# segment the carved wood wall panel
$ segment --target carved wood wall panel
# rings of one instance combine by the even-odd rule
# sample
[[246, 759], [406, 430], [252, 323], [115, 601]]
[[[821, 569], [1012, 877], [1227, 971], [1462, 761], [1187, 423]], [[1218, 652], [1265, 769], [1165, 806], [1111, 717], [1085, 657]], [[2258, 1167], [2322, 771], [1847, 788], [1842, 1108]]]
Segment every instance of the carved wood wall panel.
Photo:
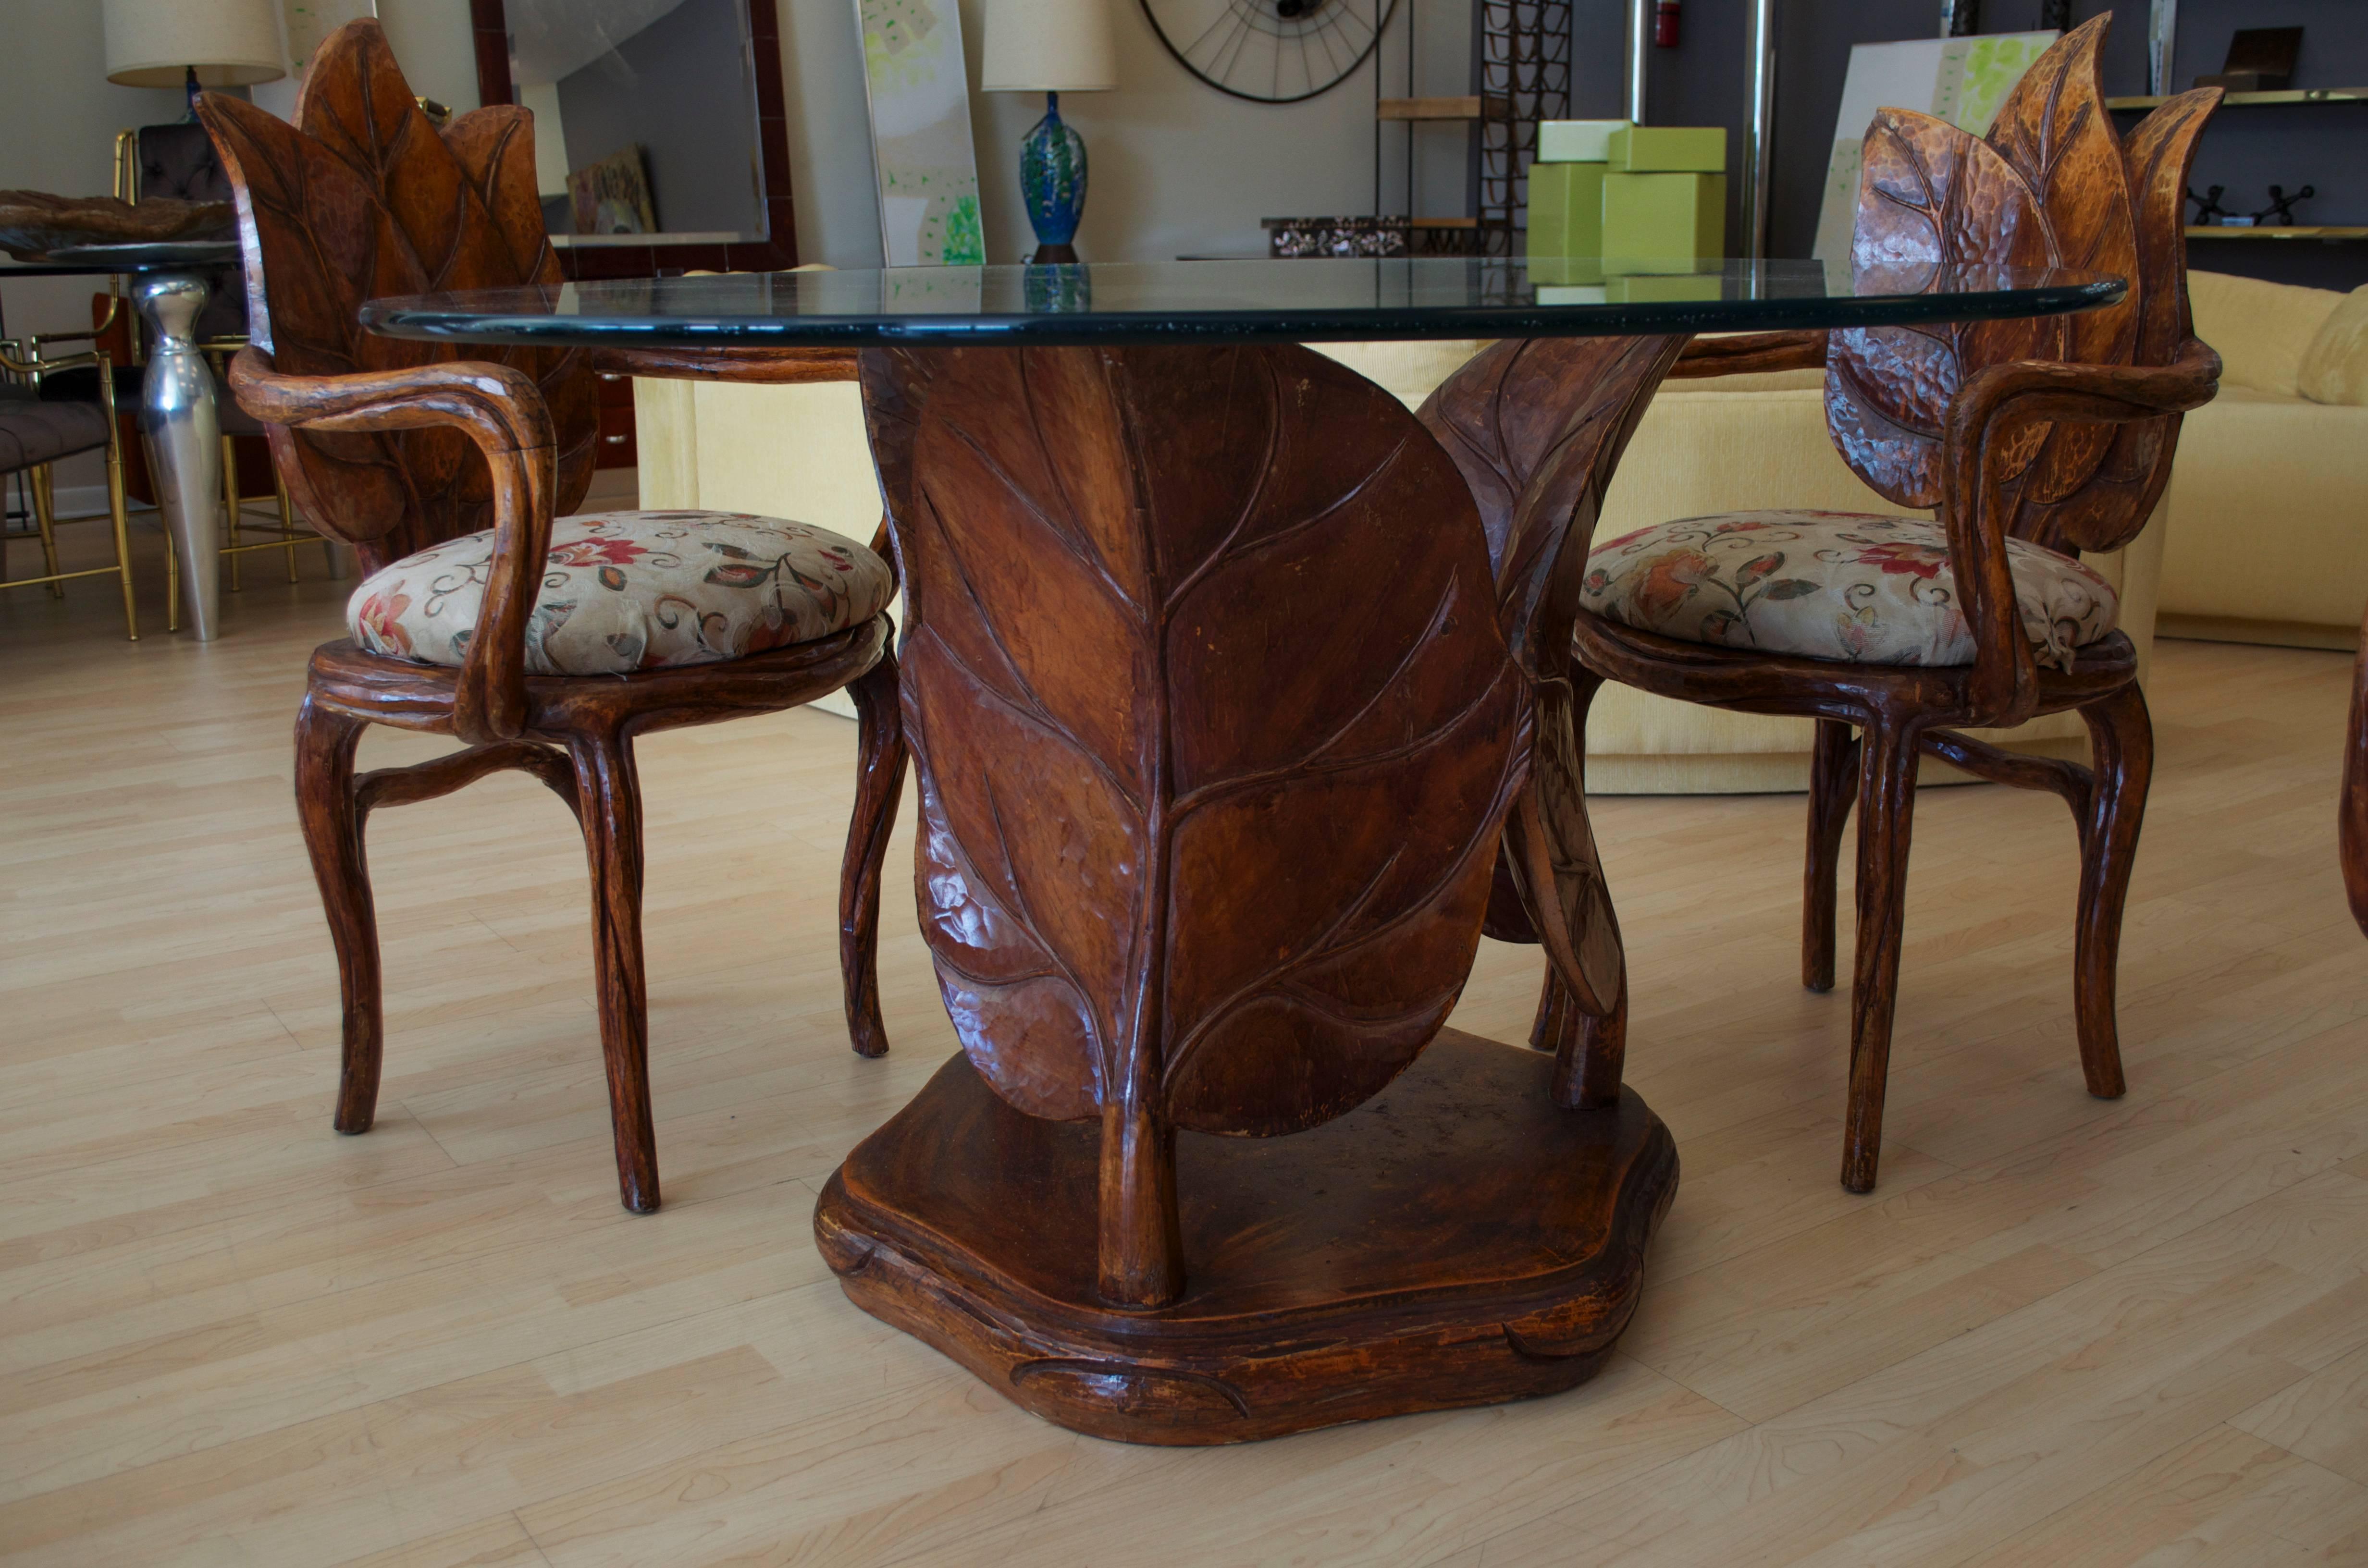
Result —
[[[299, 102], [297, 126], [222, 94], [205, 96], [199, 110], [237, 188], [253, 339], [282, 374], [323, 376], [411, 369], [461, 358], [455, 347], [374, 335], [359, 326], [358, 307], [372, 297], [561, 281], [535, 190], [530, 116], [510, 105], [460, 115], [440, 133], [416, 107], [377, 22], [352, 22], [322, 46]], [[330, 434], [273, 427], [274, 457], [299, 508], [360, 552], [366, 570], [492, 522], [492, 495], [484, 467], [466, 440], [448, 428]], [[512, 367], [535, 381], [549, 406], [557, 445], [556, 511], [573, 511], [589, 483], [598, 422], [597, 384], [583, 351], [476, 348], [468, 357]]]

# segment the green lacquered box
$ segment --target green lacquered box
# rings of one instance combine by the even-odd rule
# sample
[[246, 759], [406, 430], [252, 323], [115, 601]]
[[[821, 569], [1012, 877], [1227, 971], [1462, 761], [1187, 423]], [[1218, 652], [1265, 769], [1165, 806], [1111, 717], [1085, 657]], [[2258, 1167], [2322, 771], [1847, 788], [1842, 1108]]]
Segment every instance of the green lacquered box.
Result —
[[1633, 173], [1611, 170], [1603, 176], [1601, 233], [1605, 272], [1618, 274], [1691, 272], [1696, 260], [1725, 256], [1725, 176], [1701, 173]]
[[1536, 253], [1526, 260], [1526, 272], [1529, 281], [1534, 285], [1574, 286], [1600, 285], [1607, 279], [1600, 259], [1596, 256], [1557, 256]]
[[1530, 172], [1526, 255], [1531, 257], [1595, 256], [1600, 254], [1602, 243], [1603, 187], [1607, 170], [1602, 163], [1533, 164]]
[[1628, 128], [1632, 122], [1625, 120], [1587, 120], [1559, 119], [1540, 122], [1537, 163], [1603, 163], [1609, 161], [1609, 140], [1614, 132]]
[[1639, 173], [1689, 173], [1723, 174], [1726, 166], [1726, 132], [1723, 127], [1630, 126], [1612, 131], [1608, 140], [1608, 160], [1611, 170]]
[[1723, 278], [1720, 275], [1647, 275], [1611, 278], [1605, 287], [1606, 302], [1621, 303], [1714, 301], [1722, 297]]

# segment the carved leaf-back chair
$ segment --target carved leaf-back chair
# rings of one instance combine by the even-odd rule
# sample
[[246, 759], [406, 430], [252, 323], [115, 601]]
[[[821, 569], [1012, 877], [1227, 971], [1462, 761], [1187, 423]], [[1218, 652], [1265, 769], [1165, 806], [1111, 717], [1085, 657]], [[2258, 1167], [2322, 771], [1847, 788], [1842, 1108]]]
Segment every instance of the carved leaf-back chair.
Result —
[[[1826, 370], [1829, 433], [1866, 483], [1899, 506], [1937, 507], [1938, 520], [1768, 511], [1682, 520], [1601, 544], [1553, 585], [1569, 606], [1575, 644], [1566, 739], [1550, 738], [1543, 705], [1539, 753], [1577, 770], [1587, 705], [1604, 679], [1736, 710], [1816, 718], [1804, 918], [1804, 984], [1831, 988], [1839, 839], [1856, 793], [1860, 815], [1851, 1063], [1841, 1181], [1854, 1192], [1876, 1179], [1918, 759], [1928, 753], [1990, 780], [2056, 792], [2072, 809], [2083, 858], [2077, 926], [2077, 1030], [2089, 1089], [2110, 1098], [2124, 1089], [2113, 1015], [2120, 922], [2151, 767], [2152, 741], [2131, 642], [2112, 627], [2112, 592], [2077, 557], [2125, 546], [2146, 525], [2168, 478], [2182, 413], [2214, 395], [2219, 361], [2192, 334], [2185, 287], [2181, 196], [2196, 138], [2220, 97], [2212, 88], [2170, 99], [2122, 142], [2109, 122], [2098, 63], [2103, 17], [2062, 38], [2012, 92], [1985, 140], [1920, 114], [1883, 110], [1869, 130], [1852, 257], [1861, 290], [1896, 292], [2052, 265], [2129, 278], [2122, 304], [2079, 316], [1822, 333], [1750, 335], [1695, 343], [1670, 372], [1682, 377], [1816, 366]], [[1562, 962], [1550, 969], [1537, 1039], [1579, 1059], [1576, 1073], [1616, 1083], [1625, 1020], [1615, 980], [1582, 988]], [[2092, 767], [2014, 755], [1961, 733], [2070, 710], [2091, 732]], [[1546, 845], [1537, 865], [1601, 892], [1590, 846]]]
[[[339, 960], [346, 1030], [336, 1129], [357, 1134], [370, 1127], [381, 1071], [380, 959], [363, 848], [364, 823], [373, 808], [438, 797], [499, 769], [520, 768], [550, 787], [578, 817], [588, 851], [600, 1023], [623, 1204], [646, 1212], [660, 1201], [649, 1091], [641, 908], [643, 858], [633, 740], [650, 731], [779, 710], [847, 686], [859, 707], [861, 776], [841, 888], [841, 961], [853, 1047], [867, 1056], [885, 1051], [873, 971], [880, 869], [904, 767], [887, 606], [894, 568], [865, 545], [792, 522], [712, 513], [615, 513], [570, 518], [589, 481], [597, 424], [596, 363], [584, 352], [503, 348], [462, 361], [452, 348], [372, 336], [358, 327], [358, 307], [381, 295], [559, 282], [537, 198], [530, 115], [507, 105], [461, 115], [440, 131], [417, 107], [375, 21], [341, 28], [316, 53], [293, 126], [218, 94], [199, 106], [235, 190], [248, 287], [251, 345], [233, 360], [231, 386], [243, 405], [267, 424], [275, 464], [305, 515], [356, 550], [368, 574], [347, 608], [350, 637], [316, 650], [296, 731], [299, 811]], [[613, 370], [787, 381], [852, 378], [851, 357], [788, 352], [767, 355], [620, 354], [599, 361]], [[455, 735], [466, 748], [427, 764], [356, 774], [356, 746], [370, 723]]]

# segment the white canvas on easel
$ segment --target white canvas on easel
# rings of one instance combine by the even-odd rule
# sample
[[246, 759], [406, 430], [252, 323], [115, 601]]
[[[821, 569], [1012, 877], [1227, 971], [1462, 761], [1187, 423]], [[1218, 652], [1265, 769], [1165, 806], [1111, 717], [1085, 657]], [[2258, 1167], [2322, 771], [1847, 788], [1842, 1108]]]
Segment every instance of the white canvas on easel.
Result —
[[956, 0], [855, 0], [872, 131], [885, 266], [981, 265], [985, 261], [963, 47]]
[[2058, 37], [2055, 30], [1911, 40], [1853, 46], [1847, 73], [1813, 255], [1818, 260], [1846, 259], [1855, 218], [1864, 130], [1879, 108], [1898, 108], [1931, 114], [1975, 135], [1983, 135], [2015, 84]]

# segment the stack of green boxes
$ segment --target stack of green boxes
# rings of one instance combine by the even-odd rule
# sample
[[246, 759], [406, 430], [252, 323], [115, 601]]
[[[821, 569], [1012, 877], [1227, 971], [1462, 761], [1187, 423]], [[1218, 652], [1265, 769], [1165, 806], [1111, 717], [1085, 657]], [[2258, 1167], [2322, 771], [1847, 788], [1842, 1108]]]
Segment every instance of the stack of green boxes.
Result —
[[1698, 262], [1720, 258], [1725, 253], [1725, 131], [1721, 128], [1638, 126], [1622, 120], [1553, 120], [1541, 124], [1538, 159], [1530, 169], [1527, 255], [1531, 283], [1541, 286], [1540, 302], [1581, 302], [1607, 299], [1634, 300], [1716, 297], [1717, 278], [1695, 275]]

